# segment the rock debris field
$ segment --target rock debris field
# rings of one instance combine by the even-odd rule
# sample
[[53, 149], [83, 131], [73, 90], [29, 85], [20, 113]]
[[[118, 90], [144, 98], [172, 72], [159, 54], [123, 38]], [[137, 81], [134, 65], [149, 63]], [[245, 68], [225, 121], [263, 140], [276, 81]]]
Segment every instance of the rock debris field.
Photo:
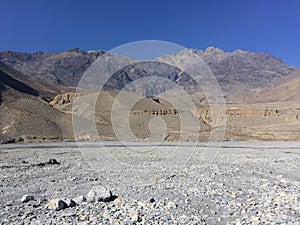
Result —
[[80, 143], [12, 144], [0, 146], [0, 224], [129, 224], [249, 224], [253, 225], [264, 224], [300, 224], [300, 142], [223, 142], [219, 148], [218, 143], [207, 145], [199, 143], [196, 147], [189, 143], [178, 145], [174, 143], [164, 143], [157, 147], [155, 143], [127, 143], [108, 142], [104, 143]]

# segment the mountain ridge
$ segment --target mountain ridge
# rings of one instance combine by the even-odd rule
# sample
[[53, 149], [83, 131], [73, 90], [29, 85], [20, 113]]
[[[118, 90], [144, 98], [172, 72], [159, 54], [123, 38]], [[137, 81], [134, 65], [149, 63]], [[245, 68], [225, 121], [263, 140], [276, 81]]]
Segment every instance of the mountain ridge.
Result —
[[[187, 50], [199, 56], [204, 61], [216, 78], [224, 94], [227, 101], [234, 102], [250, 101], [256, 90], [266, 88], [271, 86], [279, 80], [297, 70], [297, 68], [285, 64], [281, 59], [265, 53], [244, 51], [239, 49], [232, 52], [226, 52], [219, 48], [210, 46], [204, 50], [188, 49]], [[78, 48], [73, 48], [62, 52], [54, 53], [45, 53], [41, 52], [31, 53], [24, 53], [9, 51], [0, 52], [0, 60], [24, 74], [34, 79], [53, 85], [60, 85], [68, 87], [76, 87], [86, 70], [94, 63], [97, 58], [101, 60], [106, 51], [100, 50], [91, 50], [85, 51]], [[157, 76], [166, 78], [180, 85], [193, 88], [193, 83], [187, 74], [182, 74], [179, 68], [173, 68], [166, 66], [159, 65], [160, 70], [153, 73], [155, 66], [151, 66], [148, 62], [146, 71], [140, 64], [146, 65], [143, 61], [126, 67], [114, 74], [106, 85], [107, 90], [120, 90], [133, 81], [142, 77]], [[155, 90], [152, 88], [147, 88], [145, 95], [150, 96], [155, 95], [164, 91], [167, 84], [165, 82], [159, 84]], [[115, 60], [127, 60], [122, 57], [115, 56]], [[168, 57], [175, 57], [175, 55], [168, 55]]]
[[[31, 53], [26, 53], [11, 51], [4, 51], [0, 52], [0, 60], [27, 75], [55, 84], [61, 84], [65, 86], [76, 86], [84, 72], [98, 57], [106, 52], [102, 50], [91, 50], [85, 51], [78, 48], [73, 48], [65, 51], [54, 53], [45, 53], [41, 52]], [[241, 50], [236, 50], [232, 52], [226, 52], [221, 49], [210, 46], [204, 50], [191, 49], [203, 59], [205, 63], [209, 66], [219, 81], [225, 83], [231, 79], [234, 81], [245, 83], [243, 79], [246, 73], [256, 79], [258, 75], [265, 76], [270, 76], [261, 84], [253, 82], [252, 86], [258, 87], [275, 78], [279, 78], [288, 74], [297, 69], [297, 68], [286, 64], [280, 59], [269, 54], [258, 52], [252, 52]], [[232, 76], [226, 80], [223, 76]], [[246, 82], [249, 85], [253, 79]]]
[[[88, 67], [98, 59], [109, 59], [111, 55], [107, 54], [102, 57], [105, 52], [100, 50], [83, 51], [77, 48], [58, 53], [29, 53], [0, 52], [0, 114], [5, 116], [0, 117], [0, 139], [2, 143], [14, 142], [61, 141], [78, 139], [82, 140], [99, 140], [82, 132], [77, 138], [72, 134], [72, 116], [81, 117], [72, 111], [75, 87]], [[188, 58], [190, 54], [201, 57], [214, 74], [223, 91], [228, 105], [232, 105], [227, 112], [230, 119], [226, 136], [227, 140], [244, 140], [248, 139], [275, 140], [297, 140], [296, 136], [300, 117], [298, 109], [300, 77], [300, 69], [286, 65], [283, 61], [268, 54], [260, 53], [255, 53], [239, 50], [229, 53], [217, 48], [211, 47], [203, 50], [188, 49], [175, 55], [170, 55], [166, 57], [175, 62], [180, 58], [180, 54]], [[164, 106], [161, 99], [152, 97], [173, 87], [166, 83], [153, 79], [153, 76], [163, 78], [186, 88], [190, 88], [195, 84], [189, 75], [177, 67], [171, 66], [165, 60], [150, 62], [137, 62], [120, 55], [111, 56], [115, 64], [122, 65], [129, 64], [113, 74], [105, 85], [103, 90], [110, 90], [103, 93], [97, 109], [97, 128], [101, 140], [116, 140], [110, 119], [112, 104], [119, 91], [125, 87], [132, 87], [136, 94], [140, 94], [145, 97], [133, 111], [131, 125], [137, 136], [143, 139], [148, 137], [149, 133], [147, 127], [149, 121], [157, 116], [164, 116], [170, 125], [169, 136], [166, 140], [177, 140], [179, 125], [176, 112], [170, 108]], [[200, 139], [205, 141], [209, 133], [211, 116], [205, 104], [205, 97], [202, 93], [196, 92], [190, 97], [201, 100], [195, 102], [199, 108], [198, 119], [203, 122], [206, 131]], [[130, 86], [132, 82], [141, 78], [150, 78], [151, 82], [146, 82], [142, 85]], [[80, 118], [83, 124], [87, 124], [92, 121], [89, 114]], [[254, 108], [252, 103], [259, 103], [259, 109]], [[77, 108], [80, 112], [86, 108], [81, 105]], [[281, 110], [281, 103], [276, 106], [276, 102], [285, 102]], [[238, 108], [245, 103], [251, 103], [242, 108]], [[89, 100], [83, 98], [84, 106]], [[115, 68], [107, 68], [110, 73]], [[141, 90], [141, 93], [135, 91]]]

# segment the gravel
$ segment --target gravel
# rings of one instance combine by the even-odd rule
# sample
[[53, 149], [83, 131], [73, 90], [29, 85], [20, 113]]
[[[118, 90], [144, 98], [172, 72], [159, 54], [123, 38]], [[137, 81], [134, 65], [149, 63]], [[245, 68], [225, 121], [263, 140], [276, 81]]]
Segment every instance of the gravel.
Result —
[[[160, 146], [158, 152], [136, 152], [132, 154], [121, 155], [123, 161], [118, 160], [106, 162], [109, 166], [103, 165], [103, 170], [93, 166], [84, 155], [83, 149], [102, 149], [96, 144], [84, 144], [80, 151], [73, 143], [38, 144], [24, 145], [0, 145], [0, 208], [0, 224], [154, 224], [261, 224], [299, 224], [300, 210], [300, 177], [299, 173], [300, 149], [300, 143], [294, 142], [272, 143], [256, 142], [258, 143], [224, 143], [217, 156], [213, 161], [207, 161], [202, 158], [205, 148], [201, 146], [197, 147], [189, 162], [183, 166], [178, 166], [167, 163], [157, 156], [165, 154], [170, 149], [174, 147], [170, 144]], [[118, 159], [118, 152], [123, 151], [125, 147], [108, 144], [110, 152]], [[58, 202], [64, 202], [63, 207], [54, 208], [44, 207], [54, 200]], [[46, 162], [50, 159], [56, 159], [59, 164], [47, 164], [43, 166], [32, 166], [42, 162]], [[35, 197], [29, 201], [21, 202], [21, 197], [29, 194]], [[87, 201], [91, 192], [94, 196], [93, 201]], [[189, 147], [182, 146], [182, 152]]]

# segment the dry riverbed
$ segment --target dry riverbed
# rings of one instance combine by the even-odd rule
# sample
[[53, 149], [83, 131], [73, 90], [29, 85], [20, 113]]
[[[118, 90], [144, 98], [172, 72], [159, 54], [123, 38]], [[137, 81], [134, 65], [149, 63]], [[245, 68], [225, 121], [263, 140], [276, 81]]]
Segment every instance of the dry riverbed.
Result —
[[207, 147], [201, 143], [195, 148], [189, 143], [178, 145], [166, 143], [154, 149], [155, 143], [128, 143], [124, 146], [115, 142], [105, 143], [81, 143], [79, 149], [76, 143], [28, 144], [0, 145], [0, 224], [142, 224], [286, 224], [299, 224], [300, 212], [300, 142], [224, 142], [219, 149], [217, 144]]

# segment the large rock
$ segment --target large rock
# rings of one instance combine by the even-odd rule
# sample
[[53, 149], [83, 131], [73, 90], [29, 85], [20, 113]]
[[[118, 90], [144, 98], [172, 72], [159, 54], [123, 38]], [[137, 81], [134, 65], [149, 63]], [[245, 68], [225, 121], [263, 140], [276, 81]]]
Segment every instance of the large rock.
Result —
[[100, 201], [105, 202], [111, 201], [114, 200], [114, 196], [113, 196], [111, 191], [102, 186], [98, 186], [91, 189], [88, 193], [86, 197], [87, 201], [92, 202]]
[[68, 208], [68, 204], [62, 199], [56, 198], [58, 199], [53, 199], [49, 201], [48, 202], [46, 206], [46, 208], [56, 210], [61, 210], [67, 208]]

